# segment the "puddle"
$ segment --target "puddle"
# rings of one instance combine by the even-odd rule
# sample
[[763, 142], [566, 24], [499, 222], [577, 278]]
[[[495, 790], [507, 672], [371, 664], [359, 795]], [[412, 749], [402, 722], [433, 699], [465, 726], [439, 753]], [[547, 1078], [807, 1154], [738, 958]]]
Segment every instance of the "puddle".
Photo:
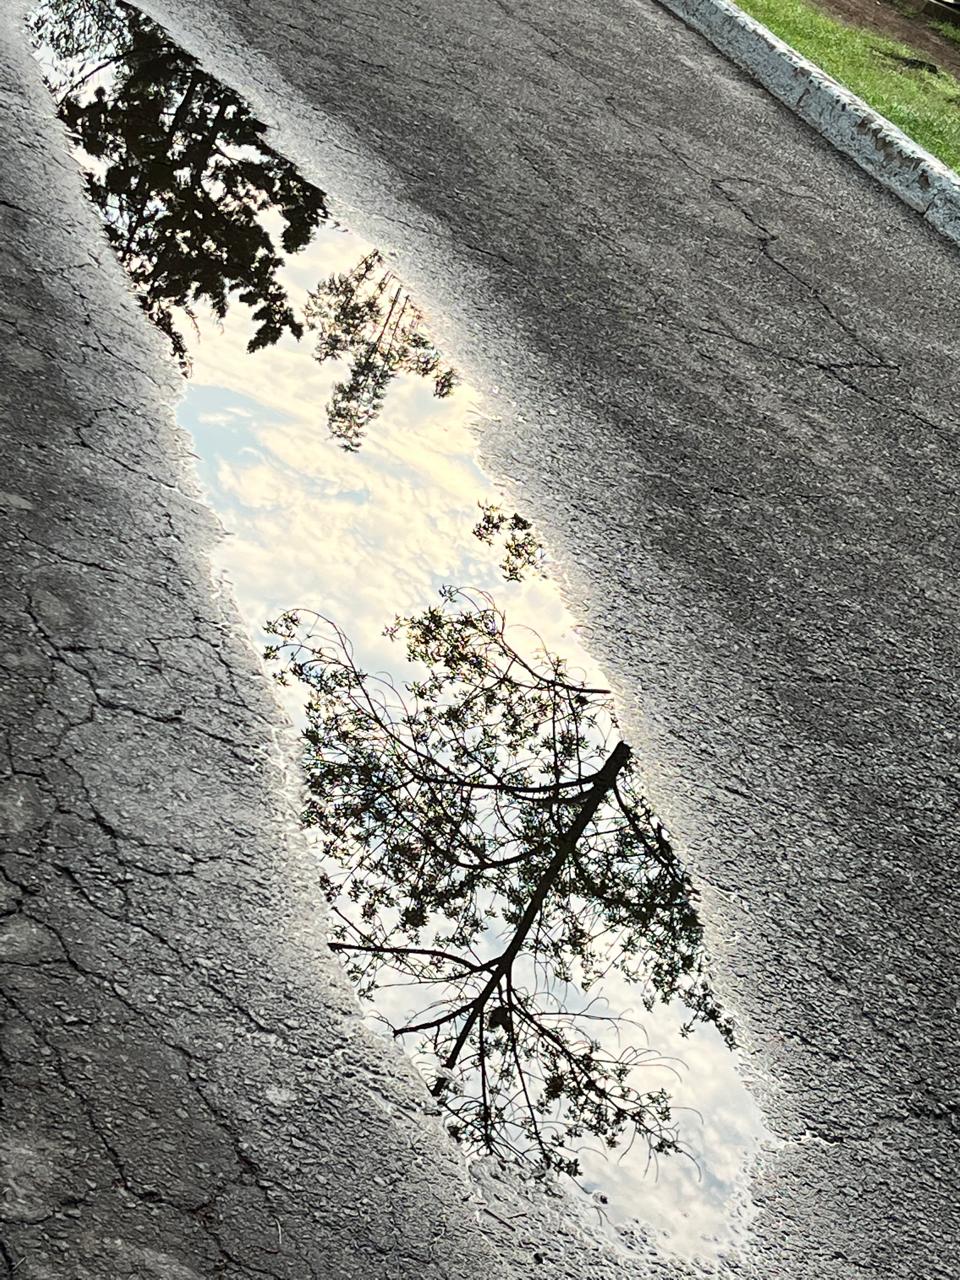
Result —
[[[362, 671], [386, 673], [399, 683], [412, 677], [401, 646], [383, 632], [396, 616], [421, 616], [448, 583], [487, 593], [508, 616], [512, 643], [535, 654], [530, 628], [567, 663], [568, 681], [603, 687], [603, 677], [582, 647], [557, 590], [544, 574], [533, 533], [518, 520], [476, 463], [471, 427], [482, 415], [481, 401], [431, 343], [427, 324], [385, 258], [334, 220], [325, 197], [269, 146], [241, 99], [207, 75], [154, 24], [117, 0], [62, 0], [36, 9], [37, 54], [77, 144], [89, 191], [147, 314], [165, 335], [188, 378], [177, 416], [195, 439], [201, 478], [229, 534], [221, 558], [256, 643], [277, 643], [264, 624], [291, 609], [322, 613], [344, 629]], [[565, 1133], [579, 1160], [578, 1184], [627, 1248], [632, 1222], [681, 1255], [711, 1260], [740, 1239], [748, 1219], [743, 1174], [766, 1132], [704, 993], [694, 1001], [689, 978], [656, 978], [657, 966], [693, 964], [698, 926], [682, 892], [661, 890], [653, 918], [674, 930], [657, 952], [632, 953], [607, 947], [607, 972], [582, 994], [583, 965], [548, 962], [542, 949], [518, 960], [514, 979], [547, 1017], [615, 1016], [619, 1024], [593, 1021], [591, 1058], [625, 1062], [623, 1081], [645, 1099], [669, 1096], [669, 1117], [657, 1121], [648, 1101], [648, 1129], [630, 1146], [628, 1125], [614, 1151], [602, 1150], [604, 1133], [619, 1137], [611, 1116], [561, 1090], [561, 1105], [584, 1121], [585, 1133]], [[460, 952], [485, 965], [502, 942], [504, 919], [488, 877], [472, 902], [482, 918]], [[426, 1017], [423, 984], [403, 970], [394, 986], [382, 978], [372, 1006], [395, 1025]], [[550, 1071], [541, 1056], [533, 1109], [504, 1134], [523, 1157], [556, 1120], [541, 1098], [550, 1098]], [[615, 871], [609, 863], [602, 894], [576, 885], [569, 895], [560, 935], [575, 940], [577, 919], [602, 921]], [[680, 876], [665, 836], [638, 799], [632, 811], [644, 829], [637, 853], [678, 883]], [[482, 1090], [479, 1065], [461, 1072], [462, 1095], [443, 1099], [468, 1137]], [[480, 807], [471, 831], [479, 842], [503, 836], [503, 811]], [[510, 1020], [499, 1005], [485, 1008], [478, 1027], [509, 1047]], [[501, 1048], [499, 1096], [522, 1117], [521, 1072], [505, 1082]], [[305, 688], [294, 678], [281, 691], [293, 716], [303, 725]], [[438, 890], [416, 943], [426, 947], [444, 917]], [[431, 1081], [437, 1062], [422, 1037], [403, 1038]], [[391, 928], [410, 905], [399, 885], [382, 908]], [[356, 928], [362, 903], [376, 900], [368, 886], [340, 905]], [[529, 852], [539, 817], [516, 823], [510, 837]], [[491, 756], [501, 777], [510, 753], [500, 742]], [[446, 794], [432, 818], [444, 831], [450, 808]], [[616, 731], [601, 709], [594, 737]], [[653, 871], [638, 885], [651, 903]], [[604, 760], [601, 753], [586, 772], [587, 786]], [[655, 999], [687, 985], [687, 998]]]

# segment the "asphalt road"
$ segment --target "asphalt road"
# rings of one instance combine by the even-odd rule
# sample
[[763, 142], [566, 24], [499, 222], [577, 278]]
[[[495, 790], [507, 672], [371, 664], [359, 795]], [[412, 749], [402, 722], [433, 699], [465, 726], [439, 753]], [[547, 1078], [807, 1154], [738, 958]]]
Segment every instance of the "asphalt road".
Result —
[[[185, 437], [173, 424], [179, 377], [129, 291], [88, 203], [20, 27], [0, 14], [0, 276], [0, 419], [3, 425], [3, 477], [0, 483], [0, 704], [5, 760], [0, 785], [0, 986], [2, 1089], [0, 1140], [0, 1276], [24, 1280], [328, 1280], [465, 1280], [514, 1271], [487, 1239], [498, 1196], [482, 1198], [427, 1106], [427, 1093], [402, 1056], [370, 1033], [326, 946], [316, 863], [299, 832], [278, 709], [229, 597], [212, 578], [208, 556], [217, 524], [199, 496]], [[558, 1250], [571, 1233], [557, 1222], [550, 1231]]]
[[[143, 6], [276, 123], [281, 142], [361, 231], [393, 250], [457, 360], [492, 398], [483, 449], [494, 473], [510, 479], [565, 568], [570, 599], [623, 694], [654, 797], [703, 884], [718, 984], [737, 1014], [755, 1085], [785, 1146], [758, 1179], [757, 1248], [738, 1273], [803, 1280], [907, 1280], [960, 1276], [957, 1003], [957, 346], [960, 258], [954, 249], [648, 0], [513, 6], [494, 0], [443, 6], [345, 3], [152, 0]], [[127, 658], [142, 636], [181, 637], [154, 690], [147, 669], [121, 670], [117, 704], [135, 690], [212, 715], [216, 644], [226, 646], [231, 671], [251, 669], [222, 600], [208, 666], [198, 667], [196, 631], [148, 630], [135, 584], [159, 569], [167, 591], [193, 565], [180, 612], [207, 619], [209, 588], [192, 548], [210, 536], [202, 513], [164, 485], [150, 490], [171, 512], [125, 506], [123, 522], [96, 522], [114, 496], [67, 445], [77, 422], [89, 422], [100, 456], [133, 431], [152, 467], [170, 472], [170, 442], [148, 429], [161, 411], [158, 355], [114, 284], [111, 307], [83, 301], [113, 265], [76, 252], [80, 202], [32, 91], [7, 144], [21, 150], [5, 171], [16, 235], [3, 252], [22, 261], [22, 322], [12, 421], [47, 467], [37, 481], [62, 491], [50, 561], [36, 541], [53, 600], [76, 599], [85, 662], [94, 663], [122, 617]], [[435, 1275], [538, 1270], [529, 1242], [512, 1252], [507, 1228], [486, 1236], [436, 1178], [455, 1163], [432, 1130], [424, 1175], [388, 1209], [374, 1192], [372, 1217], [390, 1222], [389, 1265], [406, 1276], [418, 1231], [452, 1251]], [[45, 690], [52, 728], [108, 795], [139, 720], [92, 703], [85, 675], [64, 655], [72, 616], [45, 616], [44, 665], [66, 683]], [[241, 912], [231, 953], [255, 974], [256, 999], [276, 999], [272, 949], [251, 952]], [[419, 1132], [404, 1091], [381, 1138], [397, 1171]], [[94, 860], [101, 840], [123, 853], [126, 827], [110, 815], [83, 828]], [[211, 815], [231, 808], [211, 782], [186, 846], [209, 841]], [[208, 886], [195, 891], [182, 938], [213, 930]], [[575, 1276], [601, 1267], [581, 1236], [553, 1273]], [[242, 754], [270, 712], [260, 704], [227, 735]], [[259, 917], [268, 937], [291, 914], [264, 891]], [[72, 698], [91, 717], [111, 716], [106, 739], [62, 711]], [[68, 224], [38, 224], [54, 178]], [[277, 763], [256, 772], [260, 808], [274, 805]], [[171, 896], [156, 910], [188, 910], [162, 873], [134, 871]], [[216, 884], [232, 903], [244, 864], [239, 838], [236, 859]], [[199, 737], [191, 786], [221, 749]], [[272, 1168], [308, 1110], [270, 1139]], [[249, 1093], [231, 1064], [235, 1108], [249, 1125]], [[303, 1003], [303, 957], [279, 981]], [[87, 1270], [17, 1270], [17, 1278], [128, 1273]], [[109, 884], [97, 889], [122, 916], [132, 896]], [[117, 963], [142, 976], [142, 935]], [[180, 827], [185, 812], [170, 799], [154, 821]], [[376, 1067], [357, 1051], [362, 1087], [379, 1088]], [[312, 1253], [309, 1275], [351, 1273]], [[89, 578], [107, 548], [121, 572]], [[355, 1275], [392, 1275], [387, 1263], [366, 1261]], [[136, 992], [134, 1025], [142, 1030], [148, 992]], [[325, 1150], [336, 1152], [353, 1137], [332, 1129]], [[306, 1175], [278, 1198], [316, 1190]], [[368, 1186], [362, 1161], [344, 1186]], [[113, 1026], [134, 1017], [119, 995]], [[133, 483], [120, 460], [110, 486]], [[168, 749], [187, 750], [179, 721]], [[129, 343], [145, 373], [131, 379]], [[337, 1225], [338, 1249], [359, 1238]], [[84, 912], [82, 889], [63, 901]], [[281, 894], [276, 871], [261, 882]]]

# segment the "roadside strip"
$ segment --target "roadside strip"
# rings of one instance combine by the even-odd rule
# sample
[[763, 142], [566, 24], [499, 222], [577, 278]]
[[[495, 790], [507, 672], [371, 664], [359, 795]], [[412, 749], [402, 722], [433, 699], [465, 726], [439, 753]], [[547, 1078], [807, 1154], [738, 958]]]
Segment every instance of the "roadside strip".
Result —
[[853, 93], [728, 0], [658, 0], [662, 5], [707, 39], [830, 142], [916, 211], [948, 238], [960, 245], [960, 177]]

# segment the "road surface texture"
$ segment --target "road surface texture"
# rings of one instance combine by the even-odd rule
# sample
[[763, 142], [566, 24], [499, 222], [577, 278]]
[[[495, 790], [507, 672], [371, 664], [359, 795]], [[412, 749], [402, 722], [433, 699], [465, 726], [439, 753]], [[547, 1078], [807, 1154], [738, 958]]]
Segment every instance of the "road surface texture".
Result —
[[[481, 446], [494, 473], [510, 480], [565, 569], [569, 599], [622, 694], [651, 793], [701, 882], [719, 987], [736, 1014], [752, 1082], [783, 1145], [757, 1177], [756, 1246], [728, 1274], [803, 1280], [933, 1280], [960, 1275], [957, 1001], [957, 433], [960, 255], [651, 1], [354, 5], [346, 0], [150, 0], [142, 6], [277, 125], [276, 139], [359, 230], [389, 248], [492, 408]], [[400, 1060], [372, 1042], [323, 947], [312, 870], [291, 818], [276, 711], [207, 556], [217, 532], [195, 489], [170, 409], [176, 378], [125, 289], [82, 193], [13, 14], [4, 13], [0, 174], [7, 599], [3, 690], [12, 773], [1, 794], [9, 846], [2, 948], [6, 1000], [5, 1264], [16, 1280], [219, 1276], [359, 1278], [677, 1274], [651, 1258], [616, 1263], [552, 1202], [468, 1178]]]

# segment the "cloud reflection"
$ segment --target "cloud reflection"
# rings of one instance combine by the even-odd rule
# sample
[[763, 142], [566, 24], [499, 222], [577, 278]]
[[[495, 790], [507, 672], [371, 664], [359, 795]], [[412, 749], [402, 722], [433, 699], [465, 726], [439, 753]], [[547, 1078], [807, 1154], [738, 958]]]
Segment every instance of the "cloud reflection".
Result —
[[[359, 453], [344, 453], [325, 431], [323, 410], [339, 372], [331, 365], [318, 365], [290, 338], [252, 357], [244, 351], [249, 321], [238, 306], [193, 349], [194, 381], [188, 386], [180, 415], [197, 439], [202, 477], [229, 532], [220, 557], [257, 644], [265, 621], [290, 607], [306, 606], [338, 619], [353, 638], [364, 665], [403, 676], [401, 659], [381, 631], [394, 615], [423, 609], [440, 585], [450, 582], [492, 591], [512, 622], [530, 625], [594, 682], [603, 678], [581, 645], [555, 585], [543, 579], [506, 584], [498, 568], [498, 552], [471, 537], [480, 500], [498, 497], [475, 459], [468, 422], [479, 406], [468, 388], [440, 402], [412, 375], [400, 375], [377, 424]], [[700, 1027], [687, 1039], [680, 1038], [681, 1012], [660, 1007], [640, 1018], [657, 1053], [676, 1059], [675, 1072], [652, 1065], [645, 1081], [668, 1088], [686, 1146], [695, 1159], [672, 1156], [648, 1167], [647, 1152], [636, 1149], [620, 1159], [584, 1152], [585, 1184], [609, 1198], [604, 1210], [612, 1222], [640, 1221], [681, 1254], [711, 1256], [735, 1240], [744, 1223], [738, 1209], [745, 1165], [765, 1133], [758, 1111], [738, 1077], [734, 1059], [712, 1027]], [[340, 231], [320, 233], [313, 246], [299, 257], [291, 295], [362, 255], [365, 245]], [[628, 986], [611, 982], [604, 989], [612, 1007], [628, 1010], [636, 1003]], [[288, 705], [295, 715], [299, 690], [289, 690]]]
[[[59, 104], [62, 114], [85, 147], [88, 190], [105, 217], [107, 232], [150, 314], [194, 372], [179, 413], [197, 441], [202, 477], [227, 529], [220, 557], [257, 644], [265, 620], [299, 604], [335, 617], [353, 637], [363, 665], [403, 675], [397, 650], [381, 634], [395, 614], [421, 611], [444, 582], [492, 591], [513, 624], [527, 623], [593, 685], [604, 680], [581, 646], [555, 587], [537, 577], [519, 584], [502, 581], [498, 551], [471, 537], [480, 502], [498, 499], [475, 461], [467, 424], [477, 405], [463, 388], [439, 401], [402, 360], [361, 453], [344, 453], [330, 437], [328, 407], [346, 374], [342, 365], [314, 360], [311, 336], [295, 341], [312, 290], [336, 274], [352, 272], [372, 249], [327, 220], [325, 198], [267, 145], [245, 106], [134, 9], [104, 0], [105, 36], [139, 54], [77, 81], [83, 90]], [[589, 1183], [609, 1199], [609, 1215], [667, 1231], [680, 1252], [711, 1254], [730, 1233], [743, 1159], [763, 1133], [759, 1117], [718, 1034], [707, 1025], [681, 1040], [682, 1014], [662, 1007], [641, 1016], [651, 1044], [661, 1054], [678, 1058], [678, 1079], [663, 1066], [644, 1067], [670, 1091], [686, 1144], [700, 1163], [665, 1158], [654, 1182], [641, 1151], [612, 1160], [583, 1155]], [[74, 47], [78, 29], [64, 0], [44, 0], [35, 19], [45, 71], [56, 80], [57, 60], [88, 59], [92, 50]], [[605, 990], [613, 1010], [628, 1011], [635, 993], [611, 979]], [[165, 185], [159, 193], [146, 177], [144, 138]], [[311, 246], [285, 264], [281, 259], [302, 244], [318, 221], [324, 224]], [[221, 131], [223, 148], [211, 150], [210, 126]], [[289, 689], [287, 702], [296, 718], [299, 690]], [[410, 331], [409, 351], [430, 355]], [[202, 323], [203, 341], [192, 338], [194, 314]], [[127, 146], [130, 121], [139, 146]], [[186, 235], [183, 210], [196, 225]], [[244, 290], [254, 307], [235, 300]]]

